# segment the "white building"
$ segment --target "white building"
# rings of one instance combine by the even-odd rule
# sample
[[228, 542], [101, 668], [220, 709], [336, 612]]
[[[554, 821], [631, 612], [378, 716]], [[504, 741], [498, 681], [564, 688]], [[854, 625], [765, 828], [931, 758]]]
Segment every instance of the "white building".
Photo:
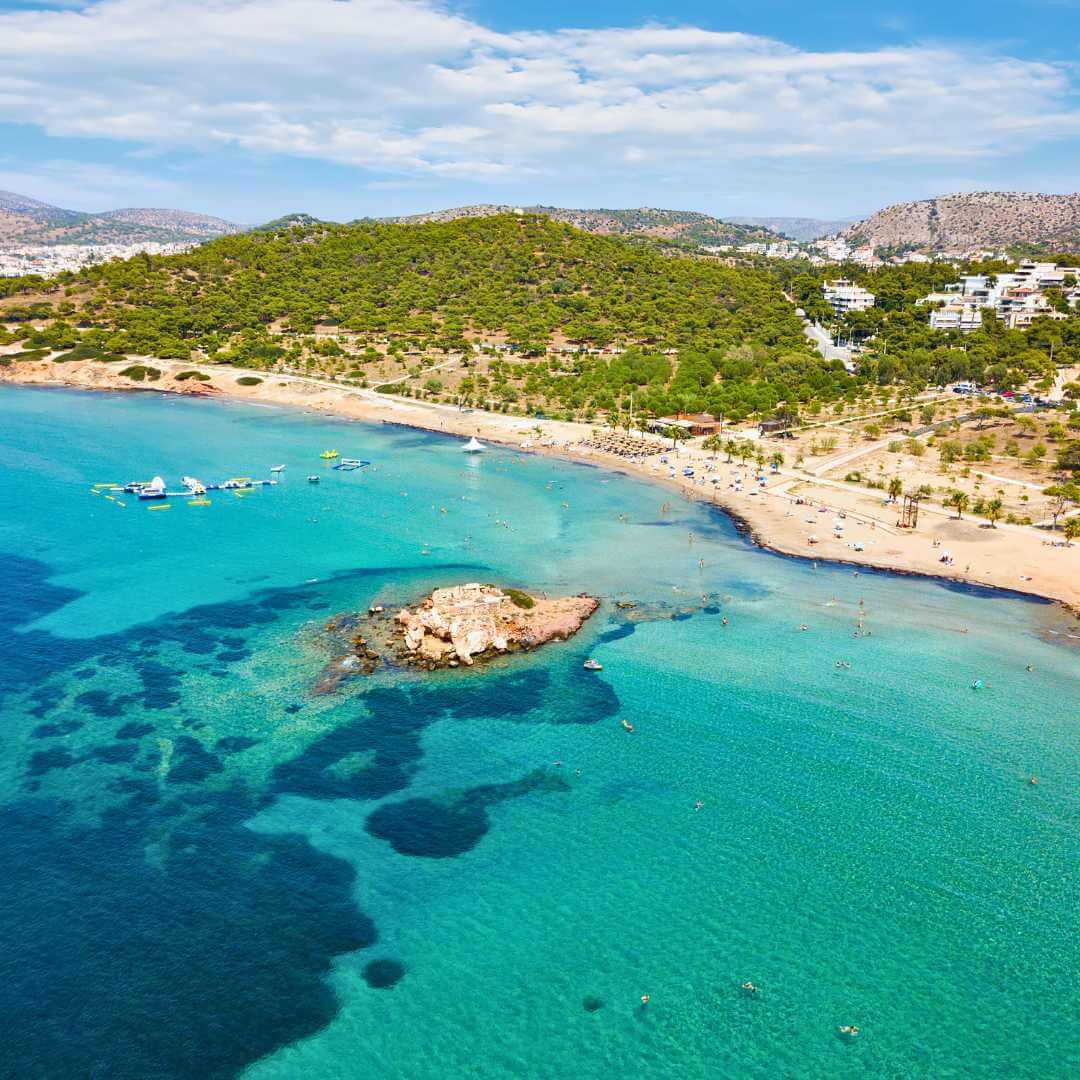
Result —
[[823, 284], [823, 294], [825, 301], [832, 306], [837, 315], [843, 315], [850, 311], [865, 310], [874, 306], [875, 298], [874, 294], [846, 279], [839, 279]]
[[946, 286], [943, 292], [935, 292], [918, 300], [918, 304], [940, 304], [945, 305], [930, 314], [930, 327], [936, 329], [960, 329], [966, 333], [982, 323], [981, 309], [989, 309], [1010, 329], [1025, 329], [1041, 316], [1059, 320], [1066, 316], [1055, 310], [1044, 290], [1051, 288], [1061, 289], [1071, 307], [1080, 295], [1076, 283], [1080, 281], [1080, 268], [1059, 266], [1055, 264], [1024, 261], [1013, 271], [999, 274], [992, 279], [986, 275], [964, 275], [956, 282]]
[[978, 304], [964, 301], [951, 300], [942, 307], [931, 312], [930, 319], [930, 325], [931, 329], [948, 330], [958, 330], [963, 333], [969, 333], [981, 327], [982, 323], [982, 310]]

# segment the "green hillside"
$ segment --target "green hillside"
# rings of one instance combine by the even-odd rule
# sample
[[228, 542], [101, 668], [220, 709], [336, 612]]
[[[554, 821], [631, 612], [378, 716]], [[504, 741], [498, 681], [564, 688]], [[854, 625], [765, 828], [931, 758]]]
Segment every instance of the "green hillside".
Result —
[[[315, 370], [374, 384], [387, 363], [398, 361], [404, 373], [456, 352], [476, 353], [478, 345], [507, 357], [495, 378], [520, 387], [502, 400], [525, 397], [579, 415], [610, 408], [636, 389], [644, 406], [709, 408], [735, 416], [770, 409], [780, 401], [835, 397], [854, 383], [838, 364], [827, 364], [808, 347], [792, 307], [767, 273], [696, 258], [671, 258], [615, 237], [585, 233], [541, 216], [499, 216], [406, 226], [365, 222], [342, 226], [321, 223], [224, 237], [182, 255], [119, 261], [61, 277], [53, 308], [62, 318], [43, 338], [58, 341], [78, 321], [83, 341], [113, 353], [219, 360], [256, 368]], [[596, 349], [615, 345], [628, 351], [611, 356], [596, 355]], [[547, 356], [549, 346], [559, 350], [560, 360]]]

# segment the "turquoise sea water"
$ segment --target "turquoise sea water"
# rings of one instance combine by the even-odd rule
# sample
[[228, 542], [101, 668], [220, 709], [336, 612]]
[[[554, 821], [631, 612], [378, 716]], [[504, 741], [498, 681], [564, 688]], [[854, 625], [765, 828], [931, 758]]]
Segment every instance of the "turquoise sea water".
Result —
[[[1065, 1077], [1080, 1074], [1080, 954], [1076, 870], [1080, 844], [1080, 656], [1063, 617], [1046, 604], [775, 557], [749, 547], [721, 515], [620, 475], [496, 450], [466, 461], [457, 440], [246, 405], [0, 388], [0, 1016], [0, 1075], [27, 1077], [711, 1077]], [[387, 670], [321, 697], [311, 691], [328, 654], [321, 628], [333, 614], [412, 599], [434, 585], [475, 579], [604, 597], [602, 609], [575, 640], [483, 670], [425, 677]], [[90, 494], [95, 481], [266, 474], [278, 462], [289, 466], [279, 487], [159, 511]], [[363, 473], [333, 473], [317, 457], [326, 446], [376, 463]], [[861, 598], [872, 636], [852, 637]], [[581, 671], [587, 654], [604, 662], [600, 676]]]

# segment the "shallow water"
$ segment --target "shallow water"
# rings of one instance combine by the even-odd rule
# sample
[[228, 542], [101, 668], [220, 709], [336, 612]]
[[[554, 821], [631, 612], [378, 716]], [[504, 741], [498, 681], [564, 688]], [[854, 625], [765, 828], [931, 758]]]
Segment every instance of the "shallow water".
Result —
[[[0, 640], [0, 1003], [2, 1075], [151, 1077], [744, 1076], [1070, 1076], [1080, 1070], [1076, 870], [1080, 829], [1080, 667], [1049, 605], [769, 556], [748, 546], [718, 514], [617, 474], [499, 451], [465, 460], [455, 439], [235, 404], [7, 388], [0, 390]], [[604, 606], [576, 640], [484, 670], [427, 677], [387, 670], [321, 698], [310, 691], [327, 656], [320, 628], [333, 613], [412, 598], [435, 584], [472, 579], [604, 596]], [[92, 483], [147, 477], [262, 475], [277, 462], [289, 465], [281, 485], [239, 497], [215, 491], [201, 509], [174, 498], [166, 512], [91, 494]], [[362, 473], [334, 473], [317, 458], [326, 446], [375, 462]], [[852, 637], [861, 597], [872, 637]], [[604, 662], [600, 676], [580, 670], [586, 654]], [[840, 1040], [837, 1025], [858, 1024], [855, 1042]]]

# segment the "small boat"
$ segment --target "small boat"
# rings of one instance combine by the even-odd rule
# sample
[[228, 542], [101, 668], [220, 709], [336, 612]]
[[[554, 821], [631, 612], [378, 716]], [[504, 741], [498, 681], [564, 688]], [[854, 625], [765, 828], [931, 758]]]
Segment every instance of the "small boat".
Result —
[[201, 496], [207, 492], [204, 484], [196, 478], [189, 476], [183, 476], [181, 482], [183, 487], [193, 495]]
[[621, 719], [621, 724], [627, 732], [632, 733], [634, 729], [632, 724], [625, 719]]
[[286, 469], [286, 465], [281, 464], [270, 467], [270, 472], [273, 474], [278, 474], [282, 472]]
[[320, 476], [312, 474], [307, 477], [308, 482], [314, 484], [318, 484], [320, 481]]
[[487, 448], [474, 436], [462, 447], [462, 451], [466, 453], [478, 453], [482, 452]]
[[338, 455], [338, 451], [335, 449], [331, 450], [325, 450], [320, 454], [320, 458], [327, 460], [337, 459]]
[[584, 661], [583, 666], [584, 669], [590, 671], [599, 671], [603, 670], [602, 664], [593, 658], [589, 658]]

